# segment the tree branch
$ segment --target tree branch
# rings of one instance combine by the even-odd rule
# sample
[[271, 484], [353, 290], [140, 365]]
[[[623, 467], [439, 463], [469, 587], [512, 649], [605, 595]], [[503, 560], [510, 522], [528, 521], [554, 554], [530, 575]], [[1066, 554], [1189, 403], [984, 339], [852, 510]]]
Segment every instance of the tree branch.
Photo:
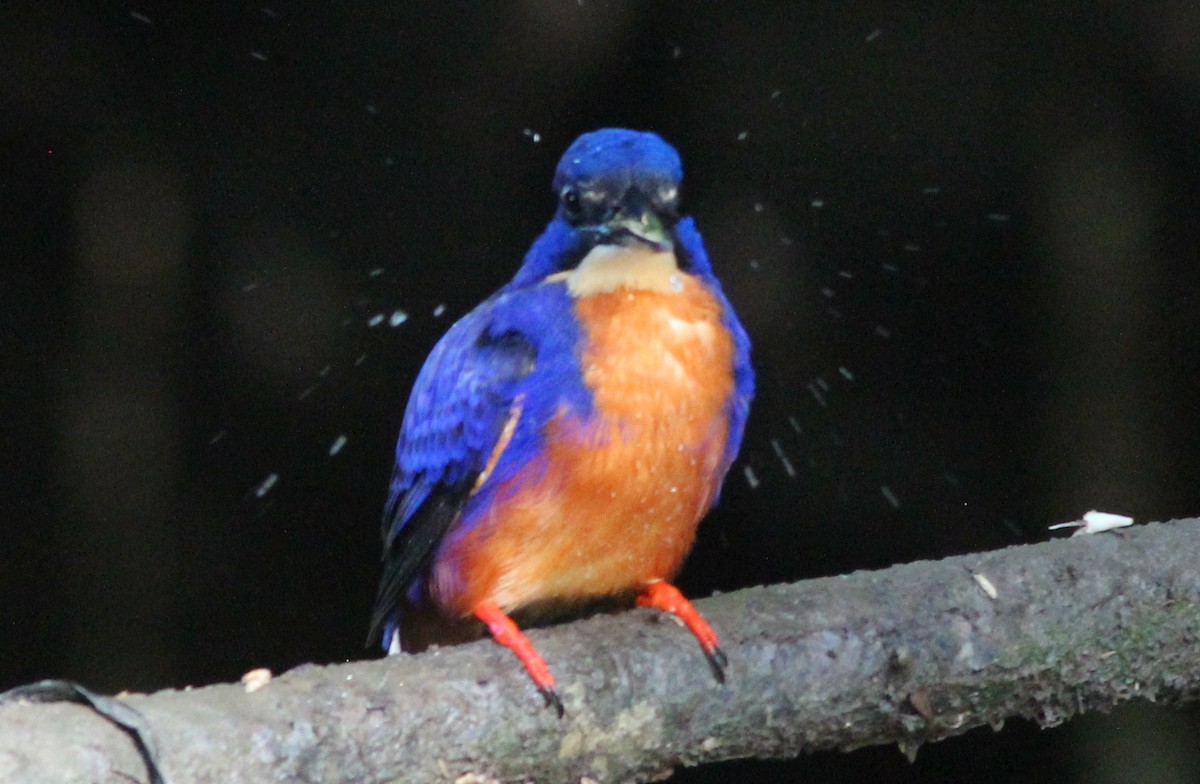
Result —
[[[558, 675], [567, 718], [555, 719], [510, 653], [489, 641], [387, 660], [292, 670], [252, 694], [236, 684], [126, 698], [152, 729], [168, 782], [378, 782], [634, 780], [655, 779], [677, 766], [740, 757], [780, 758], [818, 749], [896, 743], [913, 753], [919, 744], [1019, 715], [1052, 726], [1079, 712], [1105, 709], [1133, 698], [1172, 703], [1200, 696], [1200, 520], [1186, 520], [794, 584], [737, 591], [697, 603], [721, 635], [730, 662], [728, 683], [718, 686], [689, 633], [649, 610], [593, 618], [529, 635]], [[0, 779], [7, 781], [145, 781], [145, 768], [126, 735], [76, 706], [11, 704], [0, 706]]]

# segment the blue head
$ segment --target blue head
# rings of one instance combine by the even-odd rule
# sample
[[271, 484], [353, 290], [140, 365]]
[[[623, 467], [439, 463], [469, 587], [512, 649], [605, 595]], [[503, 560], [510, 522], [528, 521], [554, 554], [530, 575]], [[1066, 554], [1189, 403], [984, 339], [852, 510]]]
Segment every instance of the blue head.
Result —
[[[660, 250], [680, 249], [679, 191], [683, 175], [680, 157], [674, 148], [654, 133], [611, 128], [583, 134], [568, 149], [558, 164], [552, 186], [559, 202], [554, 218], [530, 251], [513, 285], [527, 285], [555, 272], [571, 267], [596, 245], [642, 243]], [[703, 268], [694, 271], [708, 273], [707, 258], [698, 259]], [[680, 258], [682, 266], [690, 259]]]
[[583, 135], [570, 146], [559, 163], [552, 187], [559, 200], [557, 216], [581, 232], [594, 234], [598, 242], [642, 242], [662, 247], [670, 247], [669, 229], [678, 220], [679, 188], [682, 178], [681, 162], [676, 150], [653, 133], [616, 129], [605, 129]]

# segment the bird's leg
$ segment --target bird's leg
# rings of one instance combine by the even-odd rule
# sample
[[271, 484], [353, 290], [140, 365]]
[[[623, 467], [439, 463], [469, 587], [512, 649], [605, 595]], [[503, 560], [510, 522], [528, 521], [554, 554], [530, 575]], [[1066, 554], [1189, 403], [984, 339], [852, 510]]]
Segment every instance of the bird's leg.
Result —
[[662, 580], [656, 580], [646, 584], [636, 599], [636, 605], [644, 607], [652, 607], [669, 613], [679, 618], [698, 640], [717, 680], [724, 683], [728, 659], [718, 646], [718, 636], [689, 600], [674, 586]]
[[555, 689], [556, 681], [548, 666], [531, 642], [512, 620], [492, 600], [484, 600], [474, 606], [473, 615], [485, 624], [496, 642], [512, 650], [523, 664], [549, 707], [553, 707], [560, 718], [564, 715], [563, 705]]

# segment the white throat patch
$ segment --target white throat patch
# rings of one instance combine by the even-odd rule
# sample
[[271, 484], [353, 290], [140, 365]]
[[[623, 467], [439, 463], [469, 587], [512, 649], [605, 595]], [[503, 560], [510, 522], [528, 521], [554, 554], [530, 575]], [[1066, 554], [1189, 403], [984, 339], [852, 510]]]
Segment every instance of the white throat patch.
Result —
[[682, 282], [675, 254], [670, 250], [660, 251], [639, 244], [628, 246], [600, 245], [592, 249], [573, 270], [556, 273], [547, 277], [546, 282], [566, 281], [570, 295], [576, 298], [615, 291], [620, 288], [671, 293], [682, 290]]

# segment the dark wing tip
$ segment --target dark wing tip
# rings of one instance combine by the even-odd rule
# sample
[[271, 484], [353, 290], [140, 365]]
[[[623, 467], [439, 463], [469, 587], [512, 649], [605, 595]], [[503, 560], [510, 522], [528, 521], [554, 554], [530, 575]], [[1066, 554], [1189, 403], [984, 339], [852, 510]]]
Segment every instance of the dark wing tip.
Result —
[[396, 534], [383, 553], [383, 572], [372, 613], [366, 645], [370, 646], [380, 641], [385, 627], [394, 616], [412, 583], [427, 568], [444, 536], [456, 519], [473, 486], [474, 475], [452, 485], [440, 485], [431, 490], [421, 489], [427, 495], [423, 503], [398, 530], [386, 519], [387, 515], [394, 514], [398, 505], [390, 504], [385, 514], [384, 530], [397, 530]]

